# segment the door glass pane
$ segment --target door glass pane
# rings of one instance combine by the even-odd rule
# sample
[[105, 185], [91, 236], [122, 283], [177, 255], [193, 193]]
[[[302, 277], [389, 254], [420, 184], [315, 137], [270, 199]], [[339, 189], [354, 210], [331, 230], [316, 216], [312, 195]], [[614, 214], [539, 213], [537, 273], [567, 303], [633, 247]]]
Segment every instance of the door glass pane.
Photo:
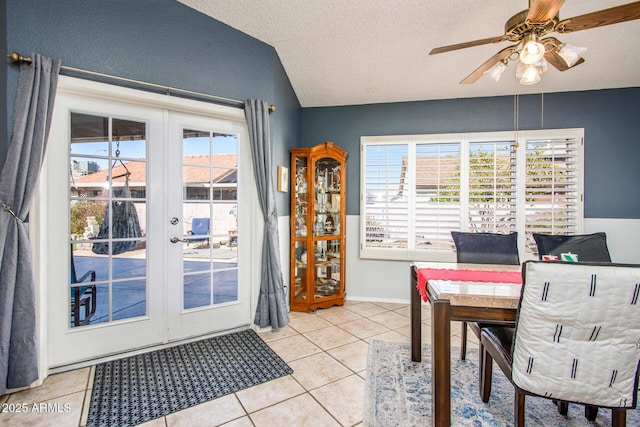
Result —
[[199, 130], [183, 129], [183, 158], [182, 166], [183, 188], [183, 243], [184, 301], [183, 308], [188, 309], [213, 305], [238, 300], [237, 260], [238, 242], [237, 217], [238, 212], [237, 193], [237, 137]]
[[147, 315], [146, 260], [146, 124], [141, 122], [71, 113], [71, 123], [69, 195], [70, 231], [70, 327], [76, 327]]

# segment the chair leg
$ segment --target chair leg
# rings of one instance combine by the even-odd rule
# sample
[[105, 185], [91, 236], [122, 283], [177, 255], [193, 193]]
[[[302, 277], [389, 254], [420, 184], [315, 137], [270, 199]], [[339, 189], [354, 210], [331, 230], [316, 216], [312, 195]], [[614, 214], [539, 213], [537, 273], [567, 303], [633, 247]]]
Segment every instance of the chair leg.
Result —
[[554, 399], [553, 402], [557, 407], [558, 411], [561, 415], [566, 416], [568, 413], [568, 402]]
[[460, 357], [461, 361], [466, 359], [466, 355], [467, 333], [467, 322], [462, 321], [461, 326], [461, 350]]
[[585, 417], [586, 417], [588, 421], [595, 421], [596, 418], [598, 413], [598, 407], [596, 406], [589, 405], [585, 405]]
[[479, 376], [480, 374], [479, 388], [481, 400], [486, 404], [489, 400], [491, 391], [492, 381], [492, 372], [493, 360], [490, 354], [486, 350], [482, 345], [481, 347], [479, 356], [480, 360], [480, 365]]
[[524, 427], [525, 423], [525, 394], [516, 387], [515, 388], [514, 411], [514, 425], [518, 427]]
[[626, 425], [626, 411], [627, 410], [623, 409], [614, 408], [613, 410], [612, 408], [612, 427], [625, 427]]

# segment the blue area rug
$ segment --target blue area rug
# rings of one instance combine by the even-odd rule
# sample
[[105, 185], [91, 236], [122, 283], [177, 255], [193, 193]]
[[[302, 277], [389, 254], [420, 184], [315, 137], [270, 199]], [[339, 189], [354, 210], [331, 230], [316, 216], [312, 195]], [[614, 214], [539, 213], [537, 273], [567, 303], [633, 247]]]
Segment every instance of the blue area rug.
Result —
[[[421, 363], [411, 362], [410, 344], [372, 340], [369, 345], [366, 387], [363, 420], [364, 427], [390, 427], [431, 426], [431, 348], [427, 345], [423, 346]], [[468, 349], [466, 362], [459, 359], [459, 350], [452, 349], [451, 368], [452, 395], [451, 400], [452, 417], [451, 426], [513, 426], [514, 388], [494, 363], [491, 398], [487, 405], [481, 401], [478, 389], [478, 349]], [[584, 418], [584, 406], [570, 403], [568, 417], [560, 415], [551, 400], [526, 396], [526, 426], [611, 426], [611, 410], [600, 408], [596, 420], [593, 424]], [[640, 409], [627, 411], [627, 426], [640, 426]]]
[[291, 374], [293, 370], [252, 330], [247, 330], [108, 362], [96, 366], [87, 427], [102, 426], [114, 426], [123, 427], [136, 425], [258, 384]]

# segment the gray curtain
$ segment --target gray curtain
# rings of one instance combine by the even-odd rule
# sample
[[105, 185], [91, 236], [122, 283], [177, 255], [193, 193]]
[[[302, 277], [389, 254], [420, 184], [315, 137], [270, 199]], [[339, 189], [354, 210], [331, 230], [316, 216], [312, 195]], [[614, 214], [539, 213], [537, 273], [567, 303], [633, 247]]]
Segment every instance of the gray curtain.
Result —
[[288, 310], [280, 260], [279, 242], [275, 193], [272, 180], [271, 149], [268, 106], [266, 102], [258, 100], [245, 100], [245, 115], [249, 131], [254, 173], [265, 223], [263, 239], [260, 290], [254, 323], [260, 327], [282, 328], [289, 323]]
[[8, 389], [27, 386], [38, 378], [36, 328], [35, 290], [31, 251], [28, 235], [27, 219], [44, 156], [51, 120], [60, 65], [59, 61], [32, 54], [32, 64], [21, 63], [11, 142], [0, 178], [0, 200], [2, 207], [0, 216], [0, 396]]

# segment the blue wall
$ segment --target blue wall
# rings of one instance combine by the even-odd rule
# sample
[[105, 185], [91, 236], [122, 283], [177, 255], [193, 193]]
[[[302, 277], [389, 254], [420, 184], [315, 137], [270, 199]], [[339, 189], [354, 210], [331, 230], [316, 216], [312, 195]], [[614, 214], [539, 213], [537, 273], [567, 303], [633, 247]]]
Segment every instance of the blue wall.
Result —
[[[275, 178], [275, 165], [289, 165], [289, 149], [298, 146], [311, 146], [329, 140], [348, 150], [348, 214], [359, 214], [359, 137], [365, 135], [498, 131], [514, 129], [513, 97], [482, 98], [301, 109], [275, 50], [269, 46], [172, 0], [111, 0], [107, 1], [63, 0], [48, 2], [37, 0], [7, 0], [6, 17], [0, 16], [7, 25], [5, 51], [36, 52], [61, 59], [65, 65], [237, 99], [260, 98], [276, 105], [278, 110], [271, 116], [271, 130], [274, 149], [273, 161]], [[590, 218], [640, 218], [640, 143], [634, 123], [640, 115], [640, 88], [549, 94], [544, 95], [544, 127], [541, 118], [541, 96], [521, 96], [519, 129], [585, 127], [585, 217]], [[17, 67], [9, 64], [1, 73], [7, 73], [7, 94], [0, 93], [8, 101], [0, 107], [0, 135], [9, 134], [18, 73]], [[279, 215], [289, 215], [289, 194], [277, 193]], [[8, 142], [4, 138], [0, 142], [0, 163], [4, 162]]]
[[[271, 128], [275, 150], [273, 164], [289, 164], [289, 148], [299, 145], [300, 106], [277, 55], [272, 47], [173, 0], [113, 0], [103, 1], [69, 0], [44, 1], [38, 0], [7, 0], [7, 49], [27, 55], [33, 52], [61, 59], [63, 65], [241, 100], [252, 98], [262, 99], [277, 106], [277, 112], [271, 115]], [[8, 75], [6, 101], [4, 106], [12, 117], [19, 68], [9, 64], [6, 71]], [[279, 193], [277, 197], [278, 210], [281, 215], [289, 215], [289, 200], [287, 194]], [[0, 162], [4, 163], [6, 144], [3, 139], [0, 143]], [[3, 134], [9, 134], [6, 123]]]
[[[520, 96], [519, 130], [566, 128], [585, 128], [585, 218], [640, 218], [640, 138], [635, 122], [640, 116], [640, 88]], [[302, 111], [302, 146], [311, 146], [330, 140], [349, 152], [348, 167], [347, 214], [359, 215], [360, 136], [496, 131], [514, 130], [514, 97], [497, 97], [336, 107], [308, 108]]]

